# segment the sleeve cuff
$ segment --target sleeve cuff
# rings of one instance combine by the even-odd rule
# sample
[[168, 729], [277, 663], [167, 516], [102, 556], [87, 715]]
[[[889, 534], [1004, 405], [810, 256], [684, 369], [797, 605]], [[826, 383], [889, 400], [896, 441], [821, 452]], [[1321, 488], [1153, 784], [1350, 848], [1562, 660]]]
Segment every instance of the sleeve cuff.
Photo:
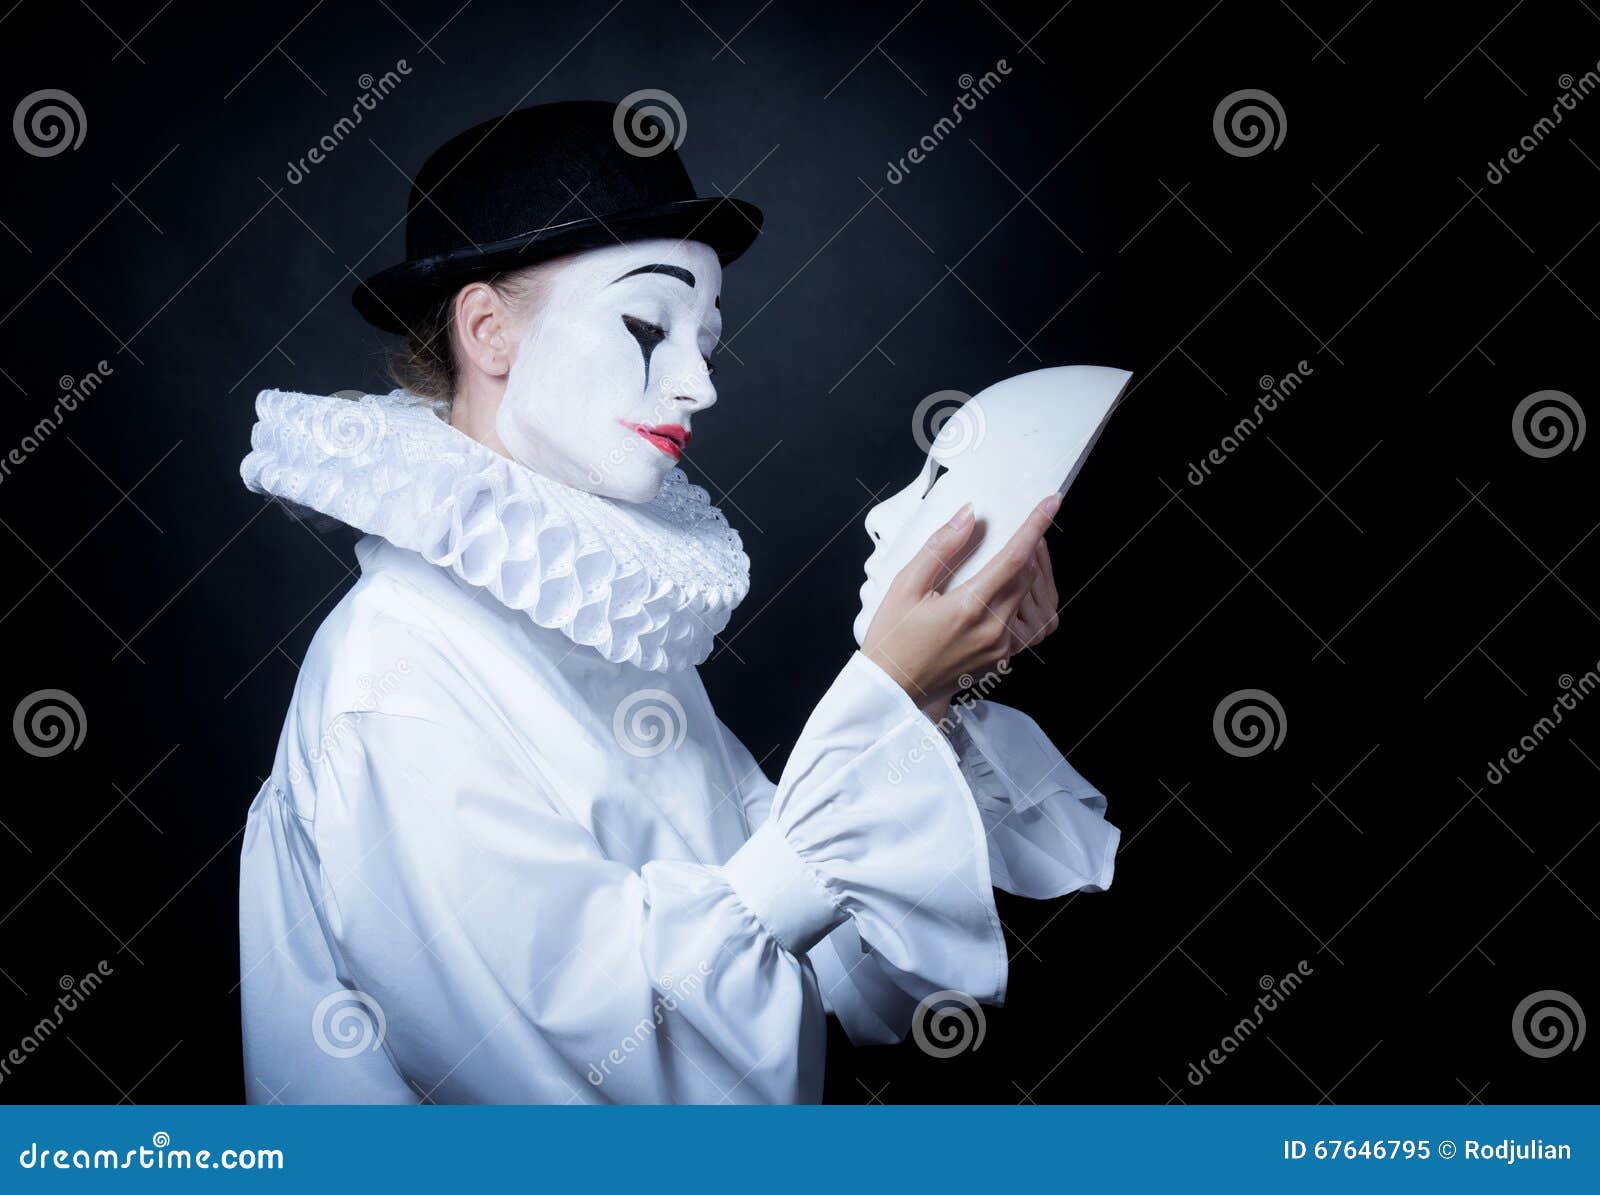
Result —
[[784, 950], [796, 956], [802, 956], [845, 919], [819, 880], [784, 837], [780, 828], [769, 818], [725, 864], [724, 875], [734, 892]]

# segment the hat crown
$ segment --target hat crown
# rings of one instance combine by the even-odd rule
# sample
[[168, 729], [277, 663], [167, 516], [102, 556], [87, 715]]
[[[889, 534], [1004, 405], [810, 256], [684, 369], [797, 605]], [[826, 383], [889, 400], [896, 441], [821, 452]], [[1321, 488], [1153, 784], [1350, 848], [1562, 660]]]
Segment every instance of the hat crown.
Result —
[[[407, 258], [417, 259], [538, 232], [566, 223], [695, 198], [693, 183], [671, 143], [626, 144], [616, 129], [618, 107], [602, 101], [573, 101], [523, 108], [465, 130], [430, 155], [417, 174], [409, 197], [405, 239]], [[672, 134], [656, 120], [654, 127], [664, 140]]]

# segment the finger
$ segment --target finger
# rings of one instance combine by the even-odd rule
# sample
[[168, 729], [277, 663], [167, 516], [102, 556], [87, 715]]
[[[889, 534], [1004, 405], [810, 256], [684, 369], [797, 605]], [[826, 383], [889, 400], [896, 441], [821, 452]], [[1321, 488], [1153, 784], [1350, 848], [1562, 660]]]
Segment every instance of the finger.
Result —
[[1040, 572], [1052, 594], [1055, 590], [1055, 584], [1053, 572], [1053, 563], [1048, 546], [1042, 538], [1036, 549], [1037, 556]]
[[920, 597], [935, 589], [945, 581], [970, 551], [975, 523], [972, 507], [968, 502], [949, 521], [933, 533], [918, 552], [896, 577], [893, 586], [904, 586], [912, 596]]
[[1017, 633], [1017, 637], [1022, 644], [1030, 647], [1036, 645], [1044, 636], [1043, 628], [1049, 619], [1051, 611], [1040, 602], [1034, 590], [1030, 589], [1020, 600], [1013, 622], [1013, 626]]
[[968, 589], [987, 606], [995, 606], [1012, 593], [1027, 566], [1032, 563], [1034, 551], [1060, 504], [1060, 496], [1052, 494], [1034, 508], [1008, 542], [982, 570], [961, 588]]

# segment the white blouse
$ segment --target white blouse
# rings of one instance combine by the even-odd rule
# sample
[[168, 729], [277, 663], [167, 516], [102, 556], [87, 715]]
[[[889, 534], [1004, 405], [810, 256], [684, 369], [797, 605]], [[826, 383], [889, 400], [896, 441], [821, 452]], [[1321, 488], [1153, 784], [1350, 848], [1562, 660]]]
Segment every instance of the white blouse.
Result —
[[[357, 544], [362, 576], [317, 632], [300, 673], [269, 777], [250, 808], [241, 863], [241, 962], [247, 1097], [253, 1102], [814, 1102], [821, 1096], [825, 1013], [832, 1010], [856, 1042], [899, 1040], [919, 999], [950, 990], [993, 1004], [1004, 998], [1008, 962], [990, 885], [1038, 898], [1109, 886], [1119, 834], [1103, 817], [1104, 802], [1024, 715], [984, 700], [970, 706], [951, 741], [865, 656], [853, 655], [807, 721], [776, 786], [715, 715], [695, 669], [620, 662], [464, 577], [449, 549], [396, 546], [404, 530], [395, 522]], [[351, 461], [377, 457], [376, 474], [411, 467], [382, 435], [353, 457], [261, 424], [244, 475], [252, 486], [328, 513], [330, 485], [301, 485], [290, 474], [343, 474], [335, 489], [362, 488]], [[440, 422], [450, 452], [464, 438]], [[263, 395], [263, 424], [279, 418]]]

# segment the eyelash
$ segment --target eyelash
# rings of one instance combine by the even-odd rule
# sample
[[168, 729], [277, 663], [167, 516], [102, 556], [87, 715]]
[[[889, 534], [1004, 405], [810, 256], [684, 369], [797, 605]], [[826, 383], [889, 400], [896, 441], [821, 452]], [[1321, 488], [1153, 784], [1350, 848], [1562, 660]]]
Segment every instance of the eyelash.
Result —
[[[666, 340], [667, 332], [658, 325], [638, 317], [624, 314], [622, 319], [629, 332], [643, 344], [647, 342], [652, 346]], [[703, 358], [708, 377], [716, 375], [717, 366], [708, 358]]]

